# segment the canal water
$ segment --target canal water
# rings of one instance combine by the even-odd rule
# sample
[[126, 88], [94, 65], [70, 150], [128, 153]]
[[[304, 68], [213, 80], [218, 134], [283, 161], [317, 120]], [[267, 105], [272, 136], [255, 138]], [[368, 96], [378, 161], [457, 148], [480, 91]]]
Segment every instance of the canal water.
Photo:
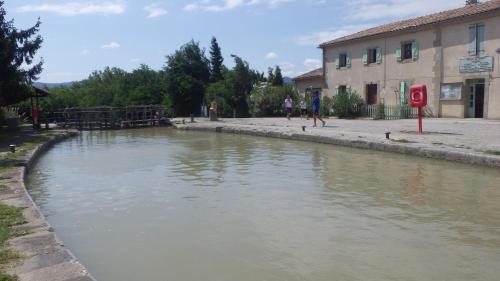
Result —
[[454, 280], [498, 280], [500, 273], [500, 170], [407, 156], [310, 143], [238, 135], [177, 131], [166, 127], [137, 130], [88, 132], [57, 145], [41, 157], [28, 179], [29, 191], [61, 238], [99, 281], [139, 280], [144, 281], [203, 281], [384, 280]]

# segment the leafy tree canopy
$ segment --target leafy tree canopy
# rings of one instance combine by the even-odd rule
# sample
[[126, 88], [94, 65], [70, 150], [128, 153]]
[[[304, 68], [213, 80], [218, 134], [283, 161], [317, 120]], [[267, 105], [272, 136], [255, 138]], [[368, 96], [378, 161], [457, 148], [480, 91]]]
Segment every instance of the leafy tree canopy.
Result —
[[224, 79], [222, 72], [223, 64], [223, 60], [224, 60], [222, 56], [221, 49], [215, 37], [212, 37], [211, 41], [210, 56], [210, 81], [212, 82], [216, 82], [221, 80]]
[[274, 75], [273, 80], [271, 80], [272, 85], [275, 86], [283, 86], [284, 83], [283, 78], [281, 71], [281, 68], [278, 66], [276, 66], [274, 71]]
[[11, 105], [29, 97], [31, 91], [30, 86], [33, 80], [36, 80], [38, 75], [41, 73], [43, 61], [34, 64], [34, 58], [43, 41], [41, 36], [37, 35], [41, 23], [39, 18], [35, 25], [27, 29], [17, 29], [14, 25], [14, 20], [6, 20], [6, 12], [3, 6], [5, 1], [0, 1], [0, 106]]
[[192, 40], [183, 46], [172, 55], [167, 56], [167, 61], [164, 69], [166, 76], [166, 87], [172, 108], [175, 114], [185, 116], [193, 113], [195, 114], [200, 112], [202, 102], [203, 102], [205, 88], [209, 81], [210, 73], [208, 60], [205, 56], [204, 50], [200, 48], [199, 43]]

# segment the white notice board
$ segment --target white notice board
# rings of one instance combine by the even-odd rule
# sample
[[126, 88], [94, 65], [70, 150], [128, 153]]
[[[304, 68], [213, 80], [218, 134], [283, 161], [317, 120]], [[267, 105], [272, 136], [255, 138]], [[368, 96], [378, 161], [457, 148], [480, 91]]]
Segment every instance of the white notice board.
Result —
[[456, 100], [461, 100], [462, 98], [462, 83], [455, 83], [451, 84], [442, 84], [441, 87], [440, 100], [451, 100], [449, 101]]

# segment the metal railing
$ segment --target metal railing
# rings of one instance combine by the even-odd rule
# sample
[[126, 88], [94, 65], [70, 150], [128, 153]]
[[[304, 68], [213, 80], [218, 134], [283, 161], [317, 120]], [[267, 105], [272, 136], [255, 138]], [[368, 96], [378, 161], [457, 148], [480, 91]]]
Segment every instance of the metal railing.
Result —
[[[370, 118], [378, 118], [387, 120], [406, 119], [411, 119], [418, 118], [418, 108], [413, 108], [408, 105], [382, 105], [376, 104], [374, 105], [363, 105], [362, 110], [362, 116]], [[382, 108], [384, 110], [383, 114], [379, 113]]]

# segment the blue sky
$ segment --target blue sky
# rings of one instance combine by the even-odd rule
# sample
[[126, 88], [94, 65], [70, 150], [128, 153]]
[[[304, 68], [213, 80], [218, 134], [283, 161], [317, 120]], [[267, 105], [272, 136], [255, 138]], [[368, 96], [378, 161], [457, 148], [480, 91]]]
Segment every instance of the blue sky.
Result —
[[280, 65], [285, 75], [292, 77], [320, 66], [321, 52], [316, 46], [322, 42], [380, 24], [410, 17], [463, 6], [466, 0], [353, 0], [349, 1], [327, 0], [139, 0], [116, 0], [103, 1], [81, 0], [4, 0], [8, 18], [14, 18], [16, 26], [21, 28], [31, 26], [39, 16], [42, 22], [41, 34], [44, 38], [43, 48], [38, 52], [45, 60], [44, 70], [39, 81], [46, 82], [63, 82], [84, 79], [94, 70], [100, 70], [107, 66], [116, 66], [129, 71], [144, 63], [155, 69], [160, 69], [165, 64], [165, 56], [171, 53], [193, 38], [208, 50], [211, 36], [216, 36], [222, 49], [226, 65], [232, 66], [231, 54], [237, 54], [249, 62], [252, 68], [264, 71], [270, 66]]

